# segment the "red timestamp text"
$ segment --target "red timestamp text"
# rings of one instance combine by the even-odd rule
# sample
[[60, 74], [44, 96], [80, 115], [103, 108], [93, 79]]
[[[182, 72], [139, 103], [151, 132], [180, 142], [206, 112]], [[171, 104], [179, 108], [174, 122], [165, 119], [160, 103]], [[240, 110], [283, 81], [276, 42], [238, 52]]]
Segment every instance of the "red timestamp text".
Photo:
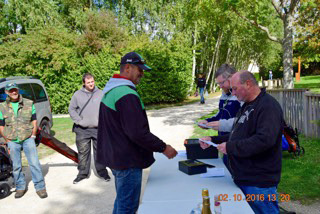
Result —
[[290, 201], [290, 194], [284, 194], [280, 193], [282, 194], [245, 194], [247, 195], [239, 194], [219, 194], [218, 199], [218, 200], [223, 201], [245, 201], [249, 202], [260, 201], [273, 201], [286, 202]]

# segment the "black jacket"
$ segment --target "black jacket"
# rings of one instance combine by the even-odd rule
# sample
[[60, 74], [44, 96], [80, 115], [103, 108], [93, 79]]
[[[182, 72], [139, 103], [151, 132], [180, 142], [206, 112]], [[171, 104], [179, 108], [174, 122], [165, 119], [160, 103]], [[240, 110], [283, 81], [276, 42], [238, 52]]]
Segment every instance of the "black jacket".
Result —
[[166, 144], [156, 136], [150, 132], [147, 116], [141, 99], [135, 88], [130, 85], [126, 85], [128, 81], [120, 78], [111, 78], [105, 89], [106, 93], [102, 98], [100, 106], [99, 115], [98, 135], [97, 144], [97, 161], [102, 164], [107, 166], [113, 169], [120, 170], [131, 168], [148, 168], [155, 160], [153, 156], [153, 152], [162, 152], [166, 149]]
[[230, 170], [236, 184], [248, 186], [269, 187], [276, 186], [280, 181], [281, 170], [282, 152], [281, 141], [284, 122], [282, 109], [278, 102], [270, 95], [266, 93], [265, 89], [262, 89], [262, 91], [254, 101], [244, 104], [239, 111], [236, 117], [231, 133], [226, 136], [212, 137], [213, 142], [220, 142], [227, 141], [227, 146], [226, 146]]
[[204, 88], [206, 85], [206, 79], [204, 78], [198, 78], [197, 81], [197, 88]]

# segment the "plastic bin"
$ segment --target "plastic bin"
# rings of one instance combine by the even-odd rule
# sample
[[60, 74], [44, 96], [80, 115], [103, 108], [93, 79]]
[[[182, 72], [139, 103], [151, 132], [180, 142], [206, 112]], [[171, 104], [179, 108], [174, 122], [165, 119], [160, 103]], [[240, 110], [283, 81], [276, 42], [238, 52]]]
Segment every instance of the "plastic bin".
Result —
[[186, 139], [184, 144], [186, 148], [187, 158], [190, 159], [214, 159], [218, 158], [218, 151], [216, 147], [211, 146], [205, 150], [201, 148], [199, 143], [199, 139]]

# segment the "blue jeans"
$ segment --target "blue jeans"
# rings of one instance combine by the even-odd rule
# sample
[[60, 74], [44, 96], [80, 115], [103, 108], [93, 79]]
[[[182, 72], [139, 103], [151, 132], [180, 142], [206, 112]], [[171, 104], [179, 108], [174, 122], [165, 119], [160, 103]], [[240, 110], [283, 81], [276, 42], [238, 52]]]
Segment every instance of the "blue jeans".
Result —
[[35, 142], [33, 138], [29, 138], [20, 144], [14, 142], [10, 142], [9, 141], [8, 146], [10, 150], [10, 157], [12, 161], [13, 165], [13, 175], [16, 187], [16, 190], [25, 190], [26, 188], [26, 184], [24, 175], [22, 171], [21, 154], [21, 150], [22, 148], [24, 152], [29, 164], [32, 176], [32, 178], [36, 191], [42, 190], [45, 189], [45, 184], [41, 169], [41, 166], [39, 161], [36, 147]]
[[202, 88], [200, 87], [199, 89], [201, 100], [200, 99], [201, 103], [204, 103], [204, 88]]
[[138, 168], [128, 168], [130, 169], [122, 170], [117, 170], [111, 169], [113, 174], [115, 178], [115, 182], [116, 192], [117, 193], [116, 198], [114, 204], [113, 214], [134, 214], [138, 209], [141, 190], [142, 174], [142, 169]]
[[247, 198], [249, 204], [255, 213], [256, 214], [279, 214], [278, 197], [277, 191], [277, 187], [273, 187], [263, 188], [252, 186], [239, 186]]

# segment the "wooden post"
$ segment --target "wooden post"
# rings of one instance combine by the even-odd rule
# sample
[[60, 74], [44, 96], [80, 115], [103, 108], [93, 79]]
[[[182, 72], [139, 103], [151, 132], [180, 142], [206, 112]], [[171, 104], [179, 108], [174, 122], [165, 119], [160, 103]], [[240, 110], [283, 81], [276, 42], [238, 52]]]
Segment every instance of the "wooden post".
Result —
[[301, 67], [301, 58], [299, 55], [298, 62], [298, 73], [296, 73], [296, 82], [299, 82], [300, 81]]
[[304, 129], [303, 129], [305, 136], [309, 136], [308, 123], [308, 100], [307, 100], [308, 98], [306, 94], [307, 92], [306, 90], [303, 95], [303, 113], [304, 117], [303, 118]]

